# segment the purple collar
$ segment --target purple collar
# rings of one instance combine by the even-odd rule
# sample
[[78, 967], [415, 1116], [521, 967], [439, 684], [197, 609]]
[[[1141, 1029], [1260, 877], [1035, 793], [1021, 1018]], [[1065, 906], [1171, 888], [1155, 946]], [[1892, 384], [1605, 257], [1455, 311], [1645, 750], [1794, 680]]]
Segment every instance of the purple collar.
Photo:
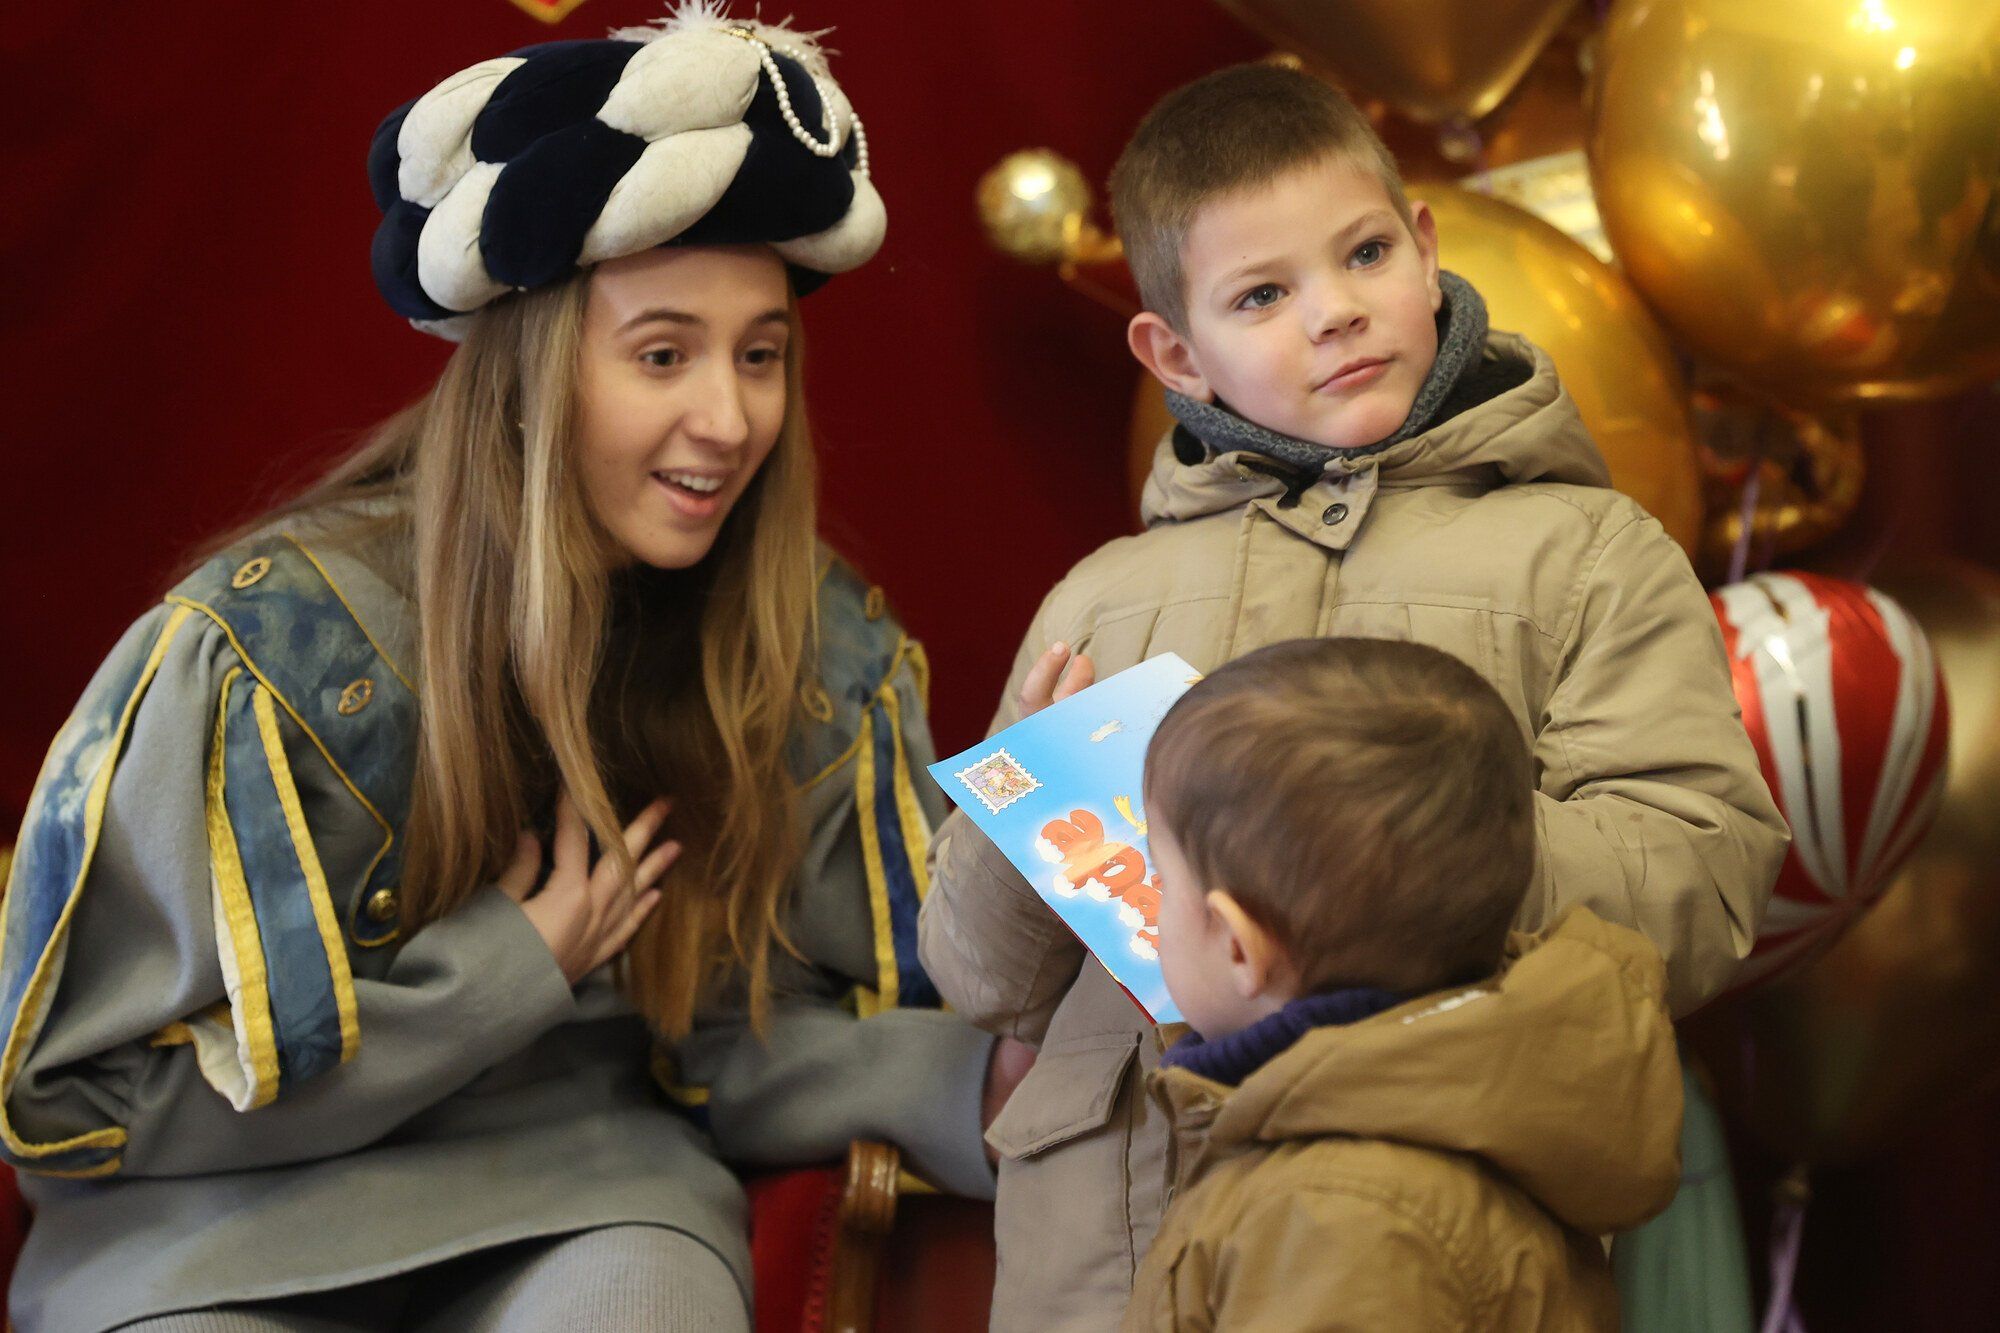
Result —
[[1301, 997], [1246, 1028], [1210, 1042], [1191, 1032], [1162, 1055], [1160, 1066], [1181, 1068], [1217, 1082], [1235, 1086], [1317, 1027], [1353, 1024], [1403, 1003], [1406, 997], [1375, 988], [1357, 987]]

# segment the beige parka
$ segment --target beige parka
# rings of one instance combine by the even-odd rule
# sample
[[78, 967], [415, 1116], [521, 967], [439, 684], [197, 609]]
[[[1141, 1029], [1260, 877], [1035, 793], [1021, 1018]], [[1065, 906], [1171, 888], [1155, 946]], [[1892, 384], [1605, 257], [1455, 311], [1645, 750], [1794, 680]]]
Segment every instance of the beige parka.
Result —
[[[1342, 457], [1290, 507], [1279, 482], [1244, 466], [1240, 453], [1183, 466], [1163, 440], [1143, 499], [1144, 533], [1111, 542], [1079, 563], [1045, 600], [1019, 650], [993, 729], [1015, 722], [1022, 676], [1049, 643], [1062, 639], [1093, 658], [1100, 679], [1162, 652], [1176, 652], [1202, 671], [1282, 639], [1352, 635], [1418, 641], [1452, 653], [1482, 672], [1512, 708], [1530, 742], [1537, 772], [1538, 873], [1516, 925], [1532, 932], [1576, 903], [1645, 934], [1665, 956], [1669, 1007], [1682, 1015], [1719, 992], [1751, 945], [1788, 839], [1739, 719], [1716, 620], [1685, 555], [1640, 505], [1610, 488], [1607, 470], [1546, 355], [1516, 335], [1493, 333], [1484, 355], [1524, 363], [1518, 385], [1376, 455]], [[997, 1223], [1001, 1265], [992, 1325], [999, 1330], [1101, 1330], [1115, 1326], [1168, 1194], [1167, 1129], [1139, 1089], [1160, 1042], [1139, 1011], [987, 839], [955, 812], [931, 847], [933, 885], [920, 921], [922, 959], [946, 1001], [984, 1027], [1038, 1044], [1041, 1056], [987, 1135], [1001, 1156]]]

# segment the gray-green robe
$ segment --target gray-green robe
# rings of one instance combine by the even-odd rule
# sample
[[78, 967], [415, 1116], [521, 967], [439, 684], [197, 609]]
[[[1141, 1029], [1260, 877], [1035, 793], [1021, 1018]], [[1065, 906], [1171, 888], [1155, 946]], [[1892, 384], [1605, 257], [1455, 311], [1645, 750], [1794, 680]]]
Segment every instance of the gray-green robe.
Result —
[[316, 544], [271, 533], [203, 567], [122, 637], [51, 750], [23, 828], [0, 924], [0, 1140], [37, 1212], [11, 1288], [11, 1315], [20, 1330], [96, 1330], [163, 1312], [347, 1286], [514, 1240], [625, 1222], [674, 1226], [715, 1249], [749, 1291], [744, 1198], [725, 1161], [771, 1166], [836, 1158], [854, 1136], [898, 1143], [913, 1169], [953, 1192], [990, 1196], [978, 1112], [989, 1038], [939, 1010], [894, 1007], [932, 994], [914, 959], [914, 897], [923, 891], [920, 848], [941, 799], [928, 781], [922, 652], [882, 613], [880, 595], [835, 563], [822, 583], [820, 667], [793, 750], [811, 833], [790, 933], [808, 960], [788, 970], [766, 1042], [732, 1013], [708, 1013], [674, 1056], [677, 1109], [653, 1081], [649, 1034], [601, 971], [572, 990], [520, 909], [492, 887], [408, 940], [397, 938], [393, 898], [415, 732], [411, 604], [373, 565]]

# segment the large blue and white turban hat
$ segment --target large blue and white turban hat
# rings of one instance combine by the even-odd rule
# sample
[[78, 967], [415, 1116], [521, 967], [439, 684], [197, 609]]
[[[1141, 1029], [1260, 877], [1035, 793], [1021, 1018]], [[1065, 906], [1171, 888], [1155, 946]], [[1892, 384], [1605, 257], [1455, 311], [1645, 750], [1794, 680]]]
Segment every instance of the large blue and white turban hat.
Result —
[[510, 292], [561, 282], [579, 268], [665, 244], [768, 243], [787, 264], [800, 294], [868, 260], [880, 246], [886, 226], [885, 208], [870, 182], [866, 135], [810, 33], [725, 16], [719, 0], [693, 0], [656, 26], [619, 30], [606, 39], [551, 42], [471, 65], [389, 115], [375, 135], [368, 166], [381, 218], [371, 259], [377, 286], [392, 307], [420, 328], [454, 340], [464, 337], [473, 311]]

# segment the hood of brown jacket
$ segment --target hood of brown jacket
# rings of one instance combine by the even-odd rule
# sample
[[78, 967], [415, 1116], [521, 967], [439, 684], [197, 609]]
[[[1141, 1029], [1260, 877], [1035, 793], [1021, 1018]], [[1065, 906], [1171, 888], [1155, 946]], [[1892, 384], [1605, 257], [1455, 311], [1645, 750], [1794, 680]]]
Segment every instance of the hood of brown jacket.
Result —
[[1658, 953], [1642, 936], [1578, 908], [1541, 938], [1515, 937], [1520, 956], [1488, 983], [1433, 994], [1356, 1024], [1315, 1029], [1233, 1089], [1177, 1068], [1162, 1072], [1161, 1086], [1182, 1128], [1206, 1129], [1204, 1162], [1328, 1135], [1381, 1140], [1478, 1157], [1580, 1232], [1599, 1234], [1631, 1227], [1665, 1207], [1678, 1187], [1682, 1089], [1673, 1033], [1661, 1000], [1664, 973]]

